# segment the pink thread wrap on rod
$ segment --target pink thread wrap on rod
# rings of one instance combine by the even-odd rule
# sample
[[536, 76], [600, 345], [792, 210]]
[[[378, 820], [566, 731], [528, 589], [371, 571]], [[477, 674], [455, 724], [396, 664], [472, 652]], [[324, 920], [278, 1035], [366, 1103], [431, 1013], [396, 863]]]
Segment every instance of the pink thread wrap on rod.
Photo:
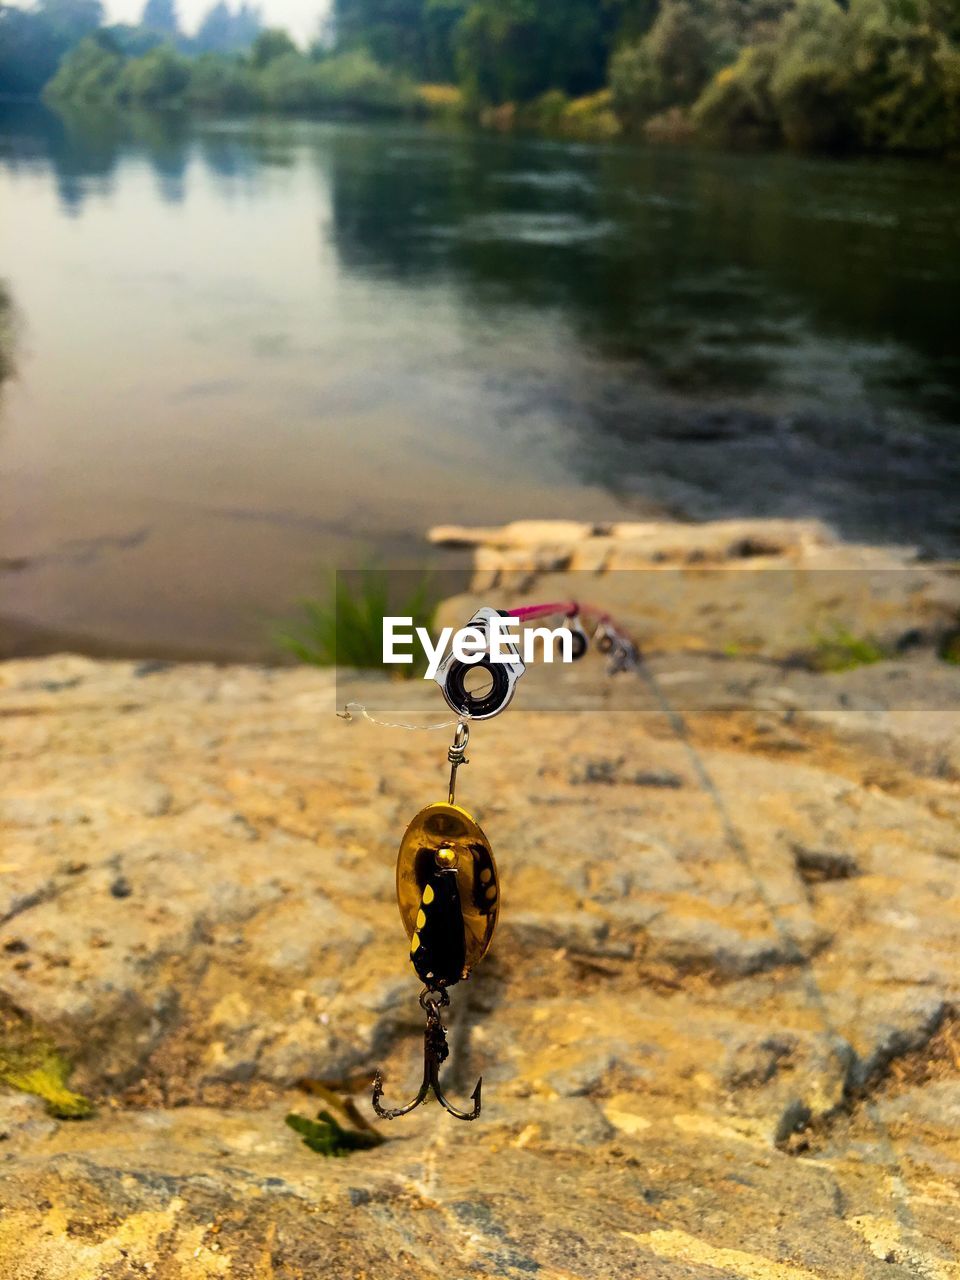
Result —
[[568, 616], [578, 612], [578, 606], [576, 602], [560, 602], [525, 606], [506, 611], [508, 615], [523, 620], [546, 616], [553, 614], [562, 613]]
[[519, 621], [524, 621], [561, 613], [566, 617], [570, 617], [580, 614], [594, 617], [600, 621], [611, 621], [607, 611], [593, 606], [580, 604], [576, 601], [567, 601], [517, 607], [507, 611], [508, 616], [516, 617]]

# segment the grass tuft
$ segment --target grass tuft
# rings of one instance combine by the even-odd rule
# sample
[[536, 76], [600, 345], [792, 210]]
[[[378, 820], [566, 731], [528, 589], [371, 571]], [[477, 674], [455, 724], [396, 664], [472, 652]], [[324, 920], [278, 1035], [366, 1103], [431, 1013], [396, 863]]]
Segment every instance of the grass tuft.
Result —
[[960, 630], [955, 630], [944, 637], [939, 647], [939, 657], [948, 664], [960, 666]]
[[14, 315], [12, 299], [8, 287], [4, 282], [0, 280], [0, 383], [12, 375], [14, 368], [13, 352], [14, 346]]
[[856, 635], [843, 627], [838, 626], [828, 633], [815, 637], [811, 662], [812, 668], [820, 672], [841, 672], [876, 663], [886, 660], [890, 655], [873, 637]]
[[[412, 617], [414, 627], [431, 628], [438, 602], [428, 577], [424, 575], [398, 599], [391, 587], [395, 580], [384, 570], [363, 570], [350, 577], [341, 572], [334, 574], [327, 596], [324, 600], [308, 599], [300, 603], [301, 616], [277, 636], [279, 644], [300, 661], [314, 666], [338, 666], [367, 670], [383, 670], [383, 618], [388, 615]], [[426, 659], [414, 649], [414, 663], [388, 668], [391, 674], [409, 678], [423, 674]]]

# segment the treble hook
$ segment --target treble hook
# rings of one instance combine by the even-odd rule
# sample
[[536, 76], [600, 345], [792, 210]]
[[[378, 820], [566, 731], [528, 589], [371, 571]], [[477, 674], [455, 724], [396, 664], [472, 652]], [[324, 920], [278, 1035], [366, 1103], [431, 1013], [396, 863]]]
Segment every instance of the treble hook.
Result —
[[471, 1112], [462, 1111], [454, 1107], [444, 1096], [439, 1084], [439, 1067], [449, 1054], [445, 1030], [440, 1020], [439, 1008], [449, 1004], [449, 996], [445, 990], [427, 988], [421, 993], [420, 1002], [426, 1013], [427, 1019], [424, 1034], [424, 1064], [423, 1079], [416, 1097], [406, 1106], [388, 1110], [381, 1106], [383, 1087], [382, 1073], [378, 1070], [375, 1075], [372, 1098], [372, 1104], [375, 1112], [381, 1119], [394, 1119], [409, 1113], [424, 1102], [430, 1090], [444, 1109], [456, 1119], [470, 1121], [478, 1117], [481, 1110], [481, 1098], [482, 1076], [478, 1081], [471, 1096], [474, 1106]]

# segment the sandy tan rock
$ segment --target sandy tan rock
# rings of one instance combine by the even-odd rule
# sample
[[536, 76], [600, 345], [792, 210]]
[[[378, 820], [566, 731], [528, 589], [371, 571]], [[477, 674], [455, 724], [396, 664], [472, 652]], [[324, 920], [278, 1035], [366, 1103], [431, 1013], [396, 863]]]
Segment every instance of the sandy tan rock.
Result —
[[[384, 1068], [387, 1102], [402, 1101], [418, 1082], [422, 1022], [393, 892], [393, 863], [402, 827], [423, 804], [446, 793], [445, 734], [390, 731], [332, 714], [352, 685], [326, 672], [46, 660], [0, 666], [3, 888], [0, 960], [1, 999], [64, 1050], [98, 1109], [87, 1121], [56, 1121], [26, 1094], [0, 1093], [0, 1280], [47, 1280], [451, 1276], [608, 1280], [755, 1277], [759, 1280], [956, 1280], [960, 1161], [960, 908], [960, 772], [942, 752], [959, 725], [941, 669], [926, 658], [822, 677], [749, 660], [666, 654], [650, 661], [646, 700], [605, 702], [603, 665], [584, 666], [559, 686], [578, 710], [540, 710], [524, 684], [508, 716], [475, 728], [458, 796], [480, 819], [498, 854], [505, 909], [491, 955], [453, 995], [448, 1089], [461, 1100], [484, 1074], [484, 1116], [461, 1126], [432, 1106], [388, 1127], [385, 1145], [331, 1161], [307, 1150], [282, 1121], [287, 1110], [312, 1115], [320, 1104], [297, 1085], [304, 1077], [336, 1081], [365, 1110], [373, 1068]], [[418, 723], [444, 718], [436, 688], [417, 681], [400, 692]], [[904, 685], [941, 698], [937, 733], [923, 736], [935, 713], [897, 709]], [[373, 683], [367, 693], [386, 707], [397, 688]]]
[[428, 540], [435, 545], [458, 547], [489, 545], [502, 550], [532, 548], [548, 545], [565, 546], [580, 542], [604, 527], [578, 521], [554, 520], [519, 520], [503, 526], [481, 529], [452, 526], [438, 526], [429, 531]]
[[474, 575], [469, 593], [444, 602], [439, 619], [442, 625], [462, 626], [471, 615], [480, 592], [486, 603], [505, 609], [536, 602], [570, 601], [608, 613], [644, 647], [661, 651], [701, 651], [783, 657], [814, 653], [836, 643], [866, 641], [888, 650], [936, 644], [960, 627], [960, 574], [956, 566], [919, 561], [913, 549], [841, 543], [820, 521], [741, 519], [692, 524], [658, 521], [592, 527], [565, 521], [522, 522], [499, 529], [434, 529], [430, 538], [441, 545], [474, 547]]

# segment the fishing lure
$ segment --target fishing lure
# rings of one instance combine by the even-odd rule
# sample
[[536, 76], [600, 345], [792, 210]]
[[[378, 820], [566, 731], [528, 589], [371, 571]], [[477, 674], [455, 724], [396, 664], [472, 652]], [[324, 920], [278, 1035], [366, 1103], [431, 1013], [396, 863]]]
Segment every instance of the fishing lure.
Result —
[[401, 918], [410, 942], [410, 959], [424, 986], [419, 1001], [426, 1014], [423, 1079], [417, 1096], [405, 1106], [388, 1110], [381, 1105], [383, 1082], [379, 1070], [375, 1077], [372, 1102], [375, 1112], [383, 1119], [394, 1119], [411, 1111], [425, 1100], [430, 1090], [446, 1110], [457, 1119], [473, 1120], [480, 1114], [482, 1076], [472, 1093], [472, 1111], [459, 1111], [445, 1097], [439, 1083], [439, 1068], [449, 1053], [440, 1011], [449, 1004], [448, 988], [466, 978], [490, 948], [499, 915], [500, 893], [496, 865], [489, 840], [473, 816], [455, 802], [457, 770], [465, 763], [470, 728], [460, 720], [447, 754], [451, 766], [448, 799], [428, 804], [410, 822], [401, 841], [396, 870], [397, 897]]
[[[506, 660], [492, 663], [486, 654], [468, 664], [451, 655], [438, 668], [436, 679], [458, 719], [453, 741], [446, 756], [450, 765], [448, 800], [430, 803], [411, 820], [401, 840], [396, 867], [396, 888], [399, 913], [409, 940], [410, 961], [423, 984], [419, 1002], [425, 1014], [423, 1078], [417, 1094], [407, 1105], [391, 1109], [383, 1107], [383, 1077], [376, 1071], [371, 1101], [380, 1119], [397, 1119], [424, 1103], [431, 1092], [448, 1113], [460, 1120], [472, 1121], [480, 1115], [482, 1076], [471, 1093], [472, 1110], [459, 1110], [444, 1096], [439, 1079], [439, 1070], [449, 1053], [441, 1011], [450, 1005], [448, 988], [467, 978], [490, 948], [499, 916], [500, 886], [492, 846], [476, 819], [456, 802], [457, 770], [465, 763], [470, 731], [467, 721], [489, 719], [505, 710], [525, 669], [515, 645], [506, 645]], [[579, 607], [572, 603], [523, 607], [501, 615], [525, 620], [562, 612], [573, 635], [572, 655], [579, 659], [588, 648], [588, 637], [579, 620]], [[605, 615], [598, 615], [594, 638], [600, 651], [611, 656], [611, 671], [624, 669], [637, 655], [631, 641], [614, 629]], [[484, 667], [490, 678], [490, 689], [476, 696], [466, 688], [469, 667]], [[484, 607], [467, 625], [487, 634], [495, 610]]]

